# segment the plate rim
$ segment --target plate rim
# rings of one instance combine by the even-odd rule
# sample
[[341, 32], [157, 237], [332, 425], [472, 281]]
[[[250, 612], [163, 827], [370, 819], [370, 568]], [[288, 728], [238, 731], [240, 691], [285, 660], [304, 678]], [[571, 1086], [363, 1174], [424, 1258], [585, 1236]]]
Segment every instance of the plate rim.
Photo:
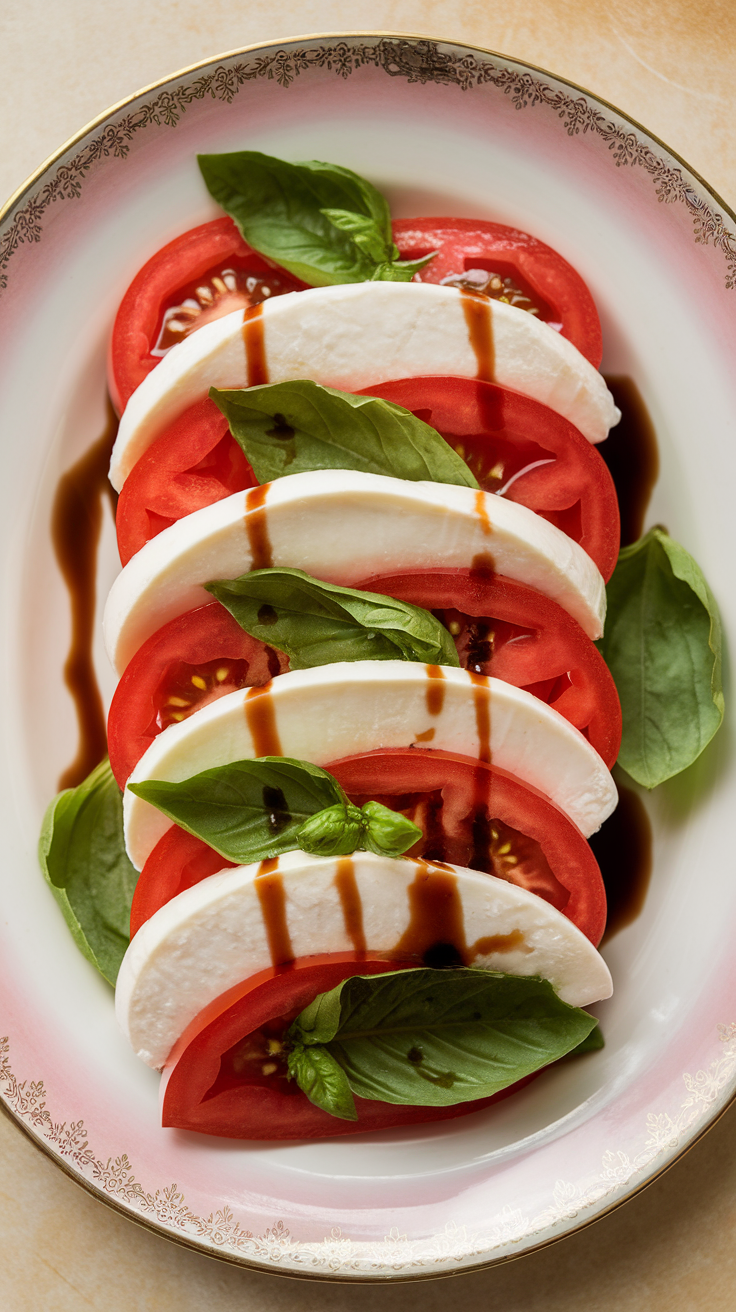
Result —
[[[705, 1123], [657, 1169], [589, 1217], [577, 1220], [566, 1230], [524, 1245], [520, 1251], [503, 1253], [475, 1260], [469, 1255], [452, 1267], [407, 1273], [389, 1269], [369, 1273], [364, 1271], [349, 1275], [338, 1271], [300, 1271], [224, 1249], [197, 1237], [179, 1233], [116, 1200], [99, 1185], [76, 1169], [12, 1107], [8, 1094], [0, 1088], [0, 1110], [36, 1148], [82, 1190], [134, 1224], [181, 1247], [234, 1266], [297, 1281], [316, 1281], [350, 1285], [366, 1285], [425, 1282], [492, 1268], [543, 1250], [597, 1223], [654, 1184], [706, 1136], [736, 1102], [736, 1086], [725, 1101], [706, 1114]], [[96, 129], [142, 97], [201, 70], [240, 56], [319, 41], [403, 41], [433, 48], [446, 47], [499, 60], [577, 92], [612, 113], [661, 150], [694, 180], [736, 227], [736, 212], [704, 177], [662, 139], [616, 105], [582, 85], [551, 70], [497, 50], [455, 38], [401, 31], [359, 29], [310, 33], [259, 41], [221, 52], [182, 67], [138, 89], [107, 107], [61, 144], [17, 187], [0, 207], [0, 229], [19, 204], [62, 158]], [[733, 268], [727, 287], [733, 287], [736, 272]], [[3, 286], [4, 267], [0, 266], [0, 291]], [[731, 258], [736, 262], [736, 236]], [[28, 244], [29, 239], [21, 237], [18, 245]], [[11, 248], [5, 267], [14, 252]]]

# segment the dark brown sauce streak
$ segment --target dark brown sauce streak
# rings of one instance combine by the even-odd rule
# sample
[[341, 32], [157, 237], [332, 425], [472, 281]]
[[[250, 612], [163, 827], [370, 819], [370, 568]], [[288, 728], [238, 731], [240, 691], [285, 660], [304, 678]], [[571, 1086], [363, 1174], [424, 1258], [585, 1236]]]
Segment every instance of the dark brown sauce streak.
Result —
[[408, 888], [410, 919], [408, 927], [391, 952], [391, 956], [417, 958], [437, 967], [471, 963], [478, 955], [489, 955], [495, 952], [510, 952], [518, 949], [530, 951], [526, 946], [523, 934], [518, 928], [508, 934], [482, 937], [470, 946], [466, 942], [463, 910], [456, 873], [419, 861], [415, 878]]
[[641, 912], [646, 899], [652, 868], [652, 830], [646, 810], [638, 794], [630, 789], [619, 787], [619, 803], [616, 810], [589, 842], [601, 870], [605, 886], [608, 906], [608, 916], [603, 942], [607, 941], [620, 930], [633, 922]]
[[467, 672], [472, 683], [476, 685], [474, 693], [474, 700], [477, 732], [478, 738], [478, 759], [485, 763], [490, 763], [491, 759], [490, 738], [490, 691], [486, 677], [469, 670]]
[[474, 352], [478, 367], [476, 377], [482, 381], [493, 382], [495, 363], [491, 303], [490, 298], [465, 291], [461, 291], [463, 310], [469, 334], [470, 344]]
[[642, 534], [645, 513], [659, 473], [659, 459], [655, 430], [643, 400], [633, 380], [627, 377], [607, 376], [605, 380], [622, 414], [621, 422], [612, 429], [609, 438], [597, 448], [609, 469], [617, 491], [621, 518], [621, 547], [625, 546], [637, 540]]
[[272, 683], [270, 682], [262, 686], [248, 690], [245, 700], [245, 718], [253, 740], [254, 753], [256, 757], [271, 756], [281, 756], [282, 753], [271, 692]]
[[108, 478], [109, 462], [118, 427], [118, 420], [108, 399], [106, 428], [97, 441], [59, 480], [52, 509], [51, 533], [54, 552], [69, 593], [71, 613], [71, 642], [64, 668], [64, 681], [74, 700], [79, 731], [77, 756], [59, 777], [58, 790], [77, 786], [107, 754], [106, 726], [103, 703], [94, 667], [92, 655], [95, 626], [97, 555], [102, 522], [104, 496], [109, 497], [114, 516], [117, 499]]
[[289, 933], [286, 914], [286, 898], [283, 886], [283, 876], [274, 871], [278, 864], [278, 858], [271, 858], [261, 862], [255, 881], [255, 888], [258, 897], [273, 966], [280, 966], [294, 961], [294, 954]]
[[444, 703], [445, 691], [444, 680], [445, 676], [441, 667], [437, 665], [427, 664], [425, 668], [428, 682], [425, 695], [427, 711], [432, 716], [436, 716], [441, 713]]
[[356, 879], [353, 860], [349, 856], [338, 860], [334, 881], [340, 899], [346, 932], [352, 943], [355, 953], [360, 956], [366, 955], [366, 942], [364, 932], [362, 903]]
[[243, 341], [245, 349], [247, 382], [248, 387], [269, 383], [269, 377], [266, 357], [264, 333], [262, 314], [263, 307], [261, 303], [246, 311], [243, 322], [242, 331]]
[[272, 546], [268, 530], [266, 499], [271, 484], [267, 483], [248, 490], [245, 503], [245, 524], [251, 555], [251, 566], [253, 570], [273, 567]]

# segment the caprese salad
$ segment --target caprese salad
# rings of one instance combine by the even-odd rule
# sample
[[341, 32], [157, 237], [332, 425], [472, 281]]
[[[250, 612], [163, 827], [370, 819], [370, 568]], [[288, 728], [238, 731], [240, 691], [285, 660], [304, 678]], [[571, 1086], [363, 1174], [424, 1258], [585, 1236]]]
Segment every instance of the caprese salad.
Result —
[[112, 332], [108, 381], [121, 419], [111, 461], [122, 569], [107, 598], [104, 641], [119, 680], [108, 718], [109, 759], [48, 807], [40, 847], [43, 870], [81, 949], [116, 987], [116, 1016], [138, 1056], [163, 1073], [162, 1124], [241, 1139], [324, 1137], [456, 1116], [498, 1099], [553, 1061], [602, 1045], [590, 1005], [611, 995], [610, 973], [597, 949], [606, 923], [606, 891], [588, 840], [616, 808], [615, 761], [648, 788], [691, 764], [722, 718], [718, 611], [695, 561], [659, 527], [621, 552], [614, 483], [596, 448], [620, 417], [602, 376], [600, 323], [588, 288], [563, 257], [529, 235], [496, 223], [446, 218], [392, 222], [383, 196], [366, 180], [338, 165], [292, 164], [248, 151], [199, 158], [204, 181], [228, 216], [185, 233], [149, 259], [124, 295]]

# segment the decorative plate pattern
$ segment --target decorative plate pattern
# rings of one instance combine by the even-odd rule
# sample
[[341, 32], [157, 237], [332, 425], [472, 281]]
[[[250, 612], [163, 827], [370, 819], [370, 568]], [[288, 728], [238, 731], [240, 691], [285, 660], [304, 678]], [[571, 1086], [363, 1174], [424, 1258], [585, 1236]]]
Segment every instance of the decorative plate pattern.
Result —
[[371, 65], [410, 82], [456, 86], [465, 92], [490, 83], [512, 100], [516, 110], [549, 109], [561, 119], [569, 136], [590, 132], [602, 138], [613, 155], [616, 166], [641, 167], [650, 177], [660, 202], [684, 204], [692, 218], [696, 243], [712, 244], [723, 253], [726, 264], [725, 285], [731, 290], [736, 284], [736, 237], [725, 225], [723, 217], [689, 186], [680, 169], [656, 153], [634, 126], [607, 116], [583, 94], [573, 95], [561, 85], [551, 85], [544, 77], [478, 52], [460, 54], [432, 40], [382, 39], [299, 46], [286, 45], [242, 59], [238, 55], [172, 88], [167, 87], [101, 129], [18, 210], [0, 241], [0, 293], [8, 286], [7, 269], [12, 256], [22, 243], [41, 241], [43, 213], [58, 200], [79, 198], [85, 177], [98, 160], [110, 155], [124, 157], [135, 134], [153, 125], [175, 127], [191, 104], [207, 98], [231, 103], [245, 82], [260, 78], [277, 81], [286, 91], [301, 74], [311, 69], [326, 69], [345, 79], [362, 66]]
[[451, 1221], [431, 1239], [412, 1240], [394, 1228], [378, 1243], [355, 1242], [336, 1226], [322, 1242], [300, 1242], [281, 1221], [258, 1236], [243, 1228], [228, 1205], [204, 1218], [193, 1213], [176, 1183], [150, 1193], [136, 1177], [128, 1153], [102, 1161], [88, 1141], [84, 1120], [56, 1123], [48, 1106], [44, 1080], [19, 1082], [10, 1064], [9, 1038], [0, 1038], [0, 1089], [12, 1111], [39, 1137], [90, 1182], [143, 1217], [154, 1219], [175, 1237], [207, 1240], [222, 1256], [231, 1255], [283, 1269], [320, 1271], [335, 1276], [389, 1270], [406, 1273], [448, 1263], [462, 1264], [550, 1231], [557, 1224], [577, 1218], [605, 1200], [613, 1202], [664, 1154], [673, 1154], [703, 1120], [736, 1075], [736, 1024], [718, 1025], [720, 1049], [705, 1071], [682, 1075], [687, 1097], [674, 1109], [648, 1113], [638, 1153], [611, 1148], [604, 1153], [598, 1175], [579, 1182], [556, 1180], [548, 1206], [534, 1216], [509, 1206], [488, 1220], [487, 1230], [472, 1233]]

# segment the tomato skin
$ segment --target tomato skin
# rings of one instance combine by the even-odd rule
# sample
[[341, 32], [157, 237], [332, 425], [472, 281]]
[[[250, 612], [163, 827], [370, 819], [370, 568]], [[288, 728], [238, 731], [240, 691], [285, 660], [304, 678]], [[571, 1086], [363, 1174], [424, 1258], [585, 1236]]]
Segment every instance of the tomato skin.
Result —
[[541, 318], [549, 320], [553, 310], [556, 321], [562, 324], [561, 335], [569, 339], [596, 369], [600, 366], [602, 355], [602, 338], [599, 318], [589, 289], [575, 269], [557, 252], [530, 234], [505, 225], [476, 219], [438, 218], [396, 220], [392, 225], [394, 239], [403, 259], [414, 259], [434, 251], [439, 252], [418, 275], [423, 282], [438, 283], [477, 268], [503, 272], [516, 270], [545, 304]]
[[[580, 544], [608, 582], [618, 558], [620, 538], [620, 516], [615, 486], [607, 466], [597, 449], [568, 421], [536, 400], [486, 382], [459, 377], [428, 377], [398, 380], [365, 389], [359, 394], [378, 396], [412, 411], [438, 431], [454, 449], [462, 445], [464, 457], [485, 491], [495, 492], [512, 478], [503, 498], [531, 508]], [[499, 479], [488, 475], [498, 461], [506, 470]]]
[[[467, 616], [487, 616], [531, 632], [496, 647], [490, 659], [474, 667], [476, 672], [495, 677], [532, 692], [551, 705], [586, 736], [610, 770], [617, 758], [621, 742], [622, 722], [620, 703], [613, 678], [600, 652], [574, 619], [554, 601], [516, 581], [480, 570], [437, 570], [421, 573], [417, 571], [377, 576], [358, 583], [356, 587], [397, 598], [436, 612], [455, 610]], [[569, 672], [569, 685], [552, 699], [540, 686]]]
[[240, 446], [231, 436], [227, 420], [212, 400], [206, 398], [191, 406], [174, 420], [140, 458], [127, 478], [119, 496], [116, 515], [116, 527], [119, 555], [123, 566], [150, 540], [164, 529], [184, 516], [257, 483], [254, 473]]
[[221, 1080], [221, 1060], [234, 1046], [275, 1019], [288, 1016], [289, 1022], [320, 993], [334, 988], [345, 978], [408, 968], [417, 963], [358, 958], [353, 954], [334, 958], [304, 958], [287, 971], [263, 973], [244, 982], [240, 997], [232, 999], [233, 990], [222, 998], [223, 1008], [213, 1019], [214, 1003], [202, 1026], [197, 1019], [176, 1046], [165, 1066], [162, 1105], [162, 1125], [223, 1137], [248, 1140], [285, 1140], [326, 1138], [452, 1118], [474, 1112], [504, 1098], [528, 1081], [523, 1081], [491, 1097], [444, 1108], [402, 1106], [355, 1098], [358, 1122], [337, 1119], [312, 1104], [294, 1082], [279, 1078], [277, 1088], [262, 1084]]
[[[380, 800], [393, 809], [407, 810], [407, 797], [414, 803], [414, 818], [427, 836], [410, 853], [496, 874], [542, 897], [569, 918], [597, 946], [606, 923], [606, 896], [599, 868], [588, 843], [569, 819], [547, 798], [496, 767], [450, 753], [412, 748], [367, 753], [334, 763], [328, 767], [353, 801]], [[139, 877], [132, 907], [130, 932], [132, 937], [146, 920], [184, 889], [232, 864], [176, 825], [171, 827], [156, 844]], [[504, 844], [491, 843], [489, 824], [477, 825], [476, 815], [486, 815], [503, 828], [502, 839], [511, 834], [515, 846], [514, 865], [497, 852]], [[441, 819], [428, 819], [441, 795]]]
[[196, 667], [216, 661], [237, 661], [247, 663], [246, 678], [234, 684], [227, 682], [201, 696], [195, 691], [186, 715], [213, 699], [213, 695], [224, 695], [238, 687], [261, 686], [288, 667], [287, 658], [244, 632], [225, 608], [215, 601], [167, 623], [141, 647], [124, 671], [113, 697], [108, 718], [108, 747], [111, 770], [122, 788], [141, 756], [160, 731], [155, 722], [163, 704], [160, 690], [168, 669], [181, 664]]
[[[115, 319], [108, 356], [108, 384], [113, 405], [120, 414], [132, 393], [162, 358], [150, 353], [156, 342], [166, 306], [175, 302], [180, 289], [201, 277], [216, 265], [235, 262], [257, 275], [267, 275], [275, 271], [275, 267], [254, 251], [243, 239], [230, 217], [223, 217], [185, 232], [155, 253], [141, 268], [124, 294]], [[282, 270], [277, 270], [284, 291], [301, 290], [305, 285]]]

